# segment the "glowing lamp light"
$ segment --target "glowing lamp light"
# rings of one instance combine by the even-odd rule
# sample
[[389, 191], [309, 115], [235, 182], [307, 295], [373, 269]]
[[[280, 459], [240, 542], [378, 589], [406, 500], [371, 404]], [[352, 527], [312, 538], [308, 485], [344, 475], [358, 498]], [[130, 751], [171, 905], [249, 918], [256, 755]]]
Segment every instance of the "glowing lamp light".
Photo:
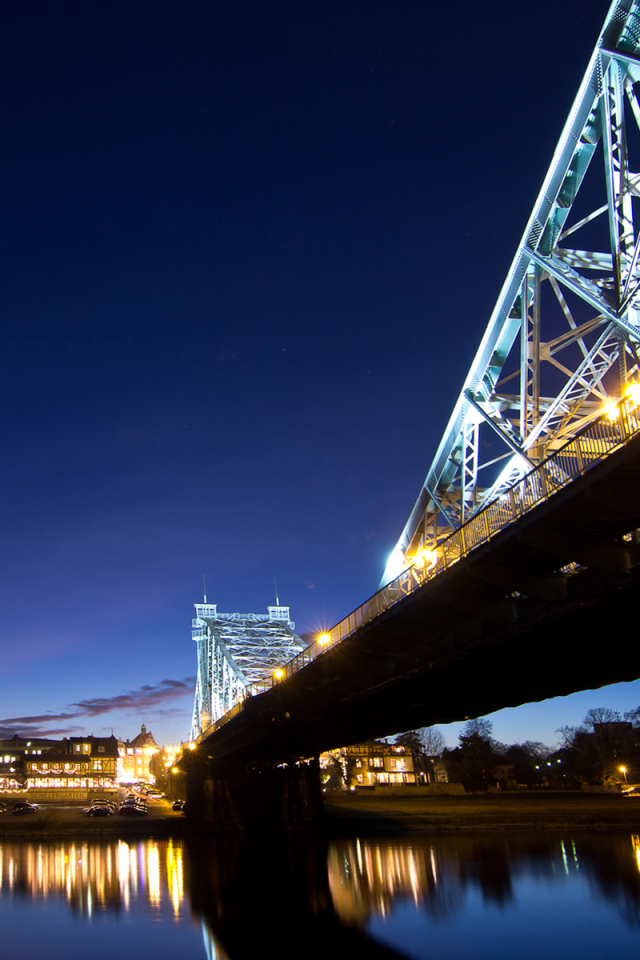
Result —
[[324, 646], [331, 642], [331, 635], [326, 632], [318, 636], [317, 641], [320, 645]]
[[279, 680], [283, 678], [284, 676], [284, 670], [279, 668], [274, 671], [273, 675], [274, 679]]
[[436, 564], [437, 560], [437, 549], [422, 548], [417, 551], [413, 559], [413, 562], [416, 566], [430, 568]]
[[640, 383], [631, 383], [626, 387], [625, 392], [625, 397], [629, 400], [636, 405], [640, 405]]
[[190, 750], [194, 750], [196, 749], [196, 745], [195, 742], [189, 742], [189, 748]]
[[608, 420], [612, 421], [616, 419], [619, 415], [619, 409], [617, 401], [611, 400], [605, 402], [602, 409], [603, 414]]

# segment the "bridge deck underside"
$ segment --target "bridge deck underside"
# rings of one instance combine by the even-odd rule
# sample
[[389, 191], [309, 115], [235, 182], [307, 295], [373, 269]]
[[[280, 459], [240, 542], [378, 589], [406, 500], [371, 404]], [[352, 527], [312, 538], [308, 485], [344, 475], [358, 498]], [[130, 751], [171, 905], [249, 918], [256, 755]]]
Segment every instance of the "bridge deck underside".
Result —
[[[204, 740], [209, 755], [253, 761], [285, 760], [423, 725], [456, 721], [528, 702], [640, 677], [640, 645], [637, 638], [637, 615], [640, 596], [640, 545], [623, 537], [640, 525], [640, 438], [636, 440], [509, 527], [460, 562], [407, 597], [271, 691], [246, 701], [244, 711]], [[560, 572], [568, 564], [578, 565], [573, 572]]]

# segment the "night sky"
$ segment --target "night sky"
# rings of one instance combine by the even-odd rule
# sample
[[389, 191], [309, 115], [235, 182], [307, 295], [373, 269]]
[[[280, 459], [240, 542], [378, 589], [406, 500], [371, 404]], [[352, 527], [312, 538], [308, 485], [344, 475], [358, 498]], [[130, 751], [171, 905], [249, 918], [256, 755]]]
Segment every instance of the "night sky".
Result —
[[[355, 0], [104, 0], [23, 0], [3, 5], [0, 26], [0, 196], [2, 497], [0, 735], [136, 734], [143, 720], [161, 743], [187, 739], [196, 659], [189, 624], [206, 575], [208, 600], [224, 612], [263, 612], [274, 599], [274, 581], [301, 634], [331, 626], [372, 594], [416, 497], [506, 273], [608, 8], [599, 0], [541, 0], [536, 4]], [[556, 726], [578, 723], [591, 705], [628, 709], [640, 704], [640, 682], [495, 715], [494, 733], [503, 741], [554, 740]]]

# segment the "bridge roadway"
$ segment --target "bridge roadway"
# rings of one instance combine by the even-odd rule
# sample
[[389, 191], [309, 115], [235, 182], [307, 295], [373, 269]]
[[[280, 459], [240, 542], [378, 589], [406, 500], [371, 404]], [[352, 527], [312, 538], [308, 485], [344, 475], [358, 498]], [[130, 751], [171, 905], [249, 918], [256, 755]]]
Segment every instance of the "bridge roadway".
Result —
[[[241, 712], [199, 740], [209, 760], [244, 764], [284, 762], [311, 756], [328, 749], [421, 726], [454, 721], [614, 682], [629, 681], [640, 677], [640, 645], [638, 641], [638, 602], [640, 598], [640, 538], [634, 532], [640, 525], [640, 436], [635, 438], [482, 545], [270, 690], [246, 700]], [[557, 572], [570, 563], [574, 571]]]

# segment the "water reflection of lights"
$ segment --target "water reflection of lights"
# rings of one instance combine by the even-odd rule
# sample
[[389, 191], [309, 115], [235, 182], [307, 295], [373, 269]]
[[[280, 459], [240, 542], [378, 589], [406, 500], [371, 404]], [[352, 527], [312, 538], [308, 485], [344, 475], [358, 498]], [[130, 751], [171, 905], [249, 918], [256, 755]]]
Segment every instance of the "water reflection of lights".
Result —
[[183, 854], [181, 843], [169, 840], [165, 842], [141, 841], [131, 844], [121, 841], [105, 844], [74, 843], [0, 843], [0, 894], [19, 892], [41, 900], [56, 897], [65, 898], [72, 908], [90, 917], [97, 910], [112, 908], [129, 910], [134, 899], [146, 901], [155, 911], [170, 903], [173, 915], [178, 919], [184, 909]]
[[375, 840], [333, 841], [328, 852], [328, 878], [333, 907], [344, 922], [365, 927], [377, 917], [387, 922], [400, 902], [413, 904], [421, 913], [439, 920], [448, 919], [461, 910], [465, 898], [473, 887], [480, 890], [485, 901], [503, 905], [515, 902], [514, 889], [527, 871], [544, 885], [561, 883], [572, 884], [586, 878], [607, 902], [619, 899], [632, 925], [640, 927], [640, 834], [631, 835], [631, 851], [628, 837], [594, 837], [590, 835], [563, 839], [554, 835], [476, 836], [470, 834], [447, 839], [394, 841]]
[[167, 845], [167, 857], [166, 861], [169, 886], [169, 891], [175, 914], [179, 914], [184, 895], [183, 876], [183, 850], [180, 844], [174, 846], [170, 840]]
[[329, 884], [334, 904], [343, 920], [363, 922], [371, 913], [386, 917], [391, 909], [391, 903], [395, 898], [402, 897], [412, 900], [415, 905], [428, 898], [431, 890], [438, 885], [439, 873], [434, 849], [392, 844], [383, 844], [363, 842], [359, 840], [344, 843], [341, 850], [336, 844], [330, 849], [328, 862]]

